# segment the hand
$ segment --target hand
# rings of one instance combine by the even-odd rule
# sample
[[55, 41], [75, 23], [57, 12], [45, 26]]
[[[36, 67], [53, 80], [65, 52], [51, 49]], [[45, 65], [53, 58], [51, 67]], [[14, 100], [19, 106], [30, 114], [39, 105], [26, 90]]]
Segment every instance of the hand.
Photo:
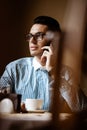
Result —
[[42, 47], [43, 51], [43, 53], [41, 57], [41, 61], [42, 65], [44, 64], [45, 69], [49, 72], [54, 68], [55, 62], [55, 57], [53, 51], [53, 47], [51, 43], [50, 46], [46, 46]]
[[1, 87], [0, 89], [0, 93], [8, 94], [11, 93], [11, 89], [9, 85], [9, 88], [8, 86], [6, 87]]
[[56, 64], [58, 51], [59, 47], [60, 35], [60, 33], [56, 32], [48, 32], [47, 37], [48, 35], [48, 39], [50, 35], [50, 39], [49, 39], [51, 43], [50, 46], [46, 46], [42, 47], [43, 53], [41, 57], [41, 63], [50, 74], [53, 75], [54, 78], [54, 69]]

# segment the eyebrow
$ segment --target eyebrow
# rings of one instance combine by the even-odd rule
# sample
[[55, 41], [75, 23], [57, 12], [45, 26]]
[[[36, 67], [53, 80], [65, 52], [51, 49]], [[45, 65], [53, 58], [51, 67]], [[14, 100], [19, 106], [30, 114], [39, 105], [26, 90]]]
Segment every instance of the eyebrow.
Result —
[[34, 35], [37, 34], [41, 34], [39, 33], [45, 34], [45, 32], [36, 32], [35, 34], [29, 33], [30, 34]]

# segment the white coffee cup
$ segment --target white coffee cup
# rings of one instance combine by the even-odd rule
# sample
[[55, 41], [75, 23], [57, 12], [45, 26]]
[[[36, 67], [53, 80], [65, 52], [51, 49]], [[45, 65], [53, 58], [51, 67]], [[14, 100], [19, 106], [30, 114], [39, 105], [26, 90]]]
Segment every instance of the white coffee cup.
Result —
[[43, 100], [41, 99], [26, 99], [25, 103], [25, 107], [27, 111], [32, 110], [41, 110], [43, 105]]

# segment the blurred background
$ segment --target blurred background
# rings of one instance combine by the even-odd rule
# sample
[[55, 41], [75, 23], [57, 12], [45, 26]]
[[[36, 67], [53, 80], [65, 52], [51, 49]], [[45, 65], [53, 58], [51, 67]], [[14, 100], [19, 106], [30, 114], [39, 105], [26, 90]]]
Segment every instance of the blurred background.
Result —
[[[30, 28], [32, 24], [32, 20], [36, 17], [40, 15], [47, 15], [56, 18], [59, 22], [62, 29], [63, 29], [66, 23], [66, 21], [64, 25], [65, 16], [66, 16], [65, 14], [67, 10], [67, 5], [69, 1], [70, 0], [1, 0], [0, 3], [0, 76], [2, 75], [6, 65], [10, 62], [19, 58], [23, 57], [30, 56], [29, 53], [28, 44], [25, 40], [25, 36], [29, 31]], [[81, 81], [80, 85], [83, 89], [84, 88], [85, 93], [87, 94], [87, 53], [87, 43], [86, 45], [87, 39], [87, 19], [86, 22], [84, 24], [86, 25], [84, 31], [84, 39], [82, 43], [83, 44], [82, 48], [79, 49], [80, 55], [78, 56], [82, 56], [81, 73]], [[77, 62], [78, 61], [78, 57], [76, 57], [74, 52], [68, 51], [70, 52], [64, 55], [66, 55], [65, 58], [64, 63], [69, 65], [73, 68], [74, 58]], [[82, 19], [83, 18], [80, 14], [80, 18]], [[72, 59], [71, 56], [72, 58], [71, 54], [72, 52], [73, 57]], [[71, 9], [68, 9], [68, 13], [69, 11]], [[76, 70], [75, 73], [77, 74]], [[77, 15], [79, 13], [78, 11]], [[69, 16], [65, 17], [68, 18], [68, 17]], [[77, 68], [79, 69], [77, 65]], [[78, 46], [77, 49], [78, 51]], [[80, 1], [82, 0], [78, 0]], [[75, 45], [74, 46], [75, 48]]]
[[25, 40], [25, 36], [26, 34], [29, 30], [32, 24], [32, 20], [36, 17], [40, 15], [48, 15], [53, 17], [57, 19], [60, 23], [62, 25], [63, 18], [66, 7], [67, 0], [43, 0], [45, 1], [41, 0], [1, 0], [0, 3], [0, 46], [1, 44], [0, 49], [0, 74], [1, 76], [3, 72], [6, 65], [10, 62], [14, 60], [22, 57], [29, 56], [28, 44]]

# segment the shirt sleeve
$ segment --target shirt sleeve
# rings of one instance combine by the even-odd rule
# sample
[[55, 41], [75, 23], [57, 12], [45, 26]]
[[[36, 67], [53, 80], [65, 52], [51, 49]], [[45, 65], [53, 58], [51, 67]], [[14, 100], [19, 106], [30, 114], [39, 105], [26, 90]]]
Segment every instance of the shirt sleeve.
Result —
[[10, 68], [6, 67], [4, 72], [0, 79], [0, 92], [4, 93], [7, 92], [5, 93], [10, 93], [12, 84], [12, 80], [10, 74], [9, 69]]

